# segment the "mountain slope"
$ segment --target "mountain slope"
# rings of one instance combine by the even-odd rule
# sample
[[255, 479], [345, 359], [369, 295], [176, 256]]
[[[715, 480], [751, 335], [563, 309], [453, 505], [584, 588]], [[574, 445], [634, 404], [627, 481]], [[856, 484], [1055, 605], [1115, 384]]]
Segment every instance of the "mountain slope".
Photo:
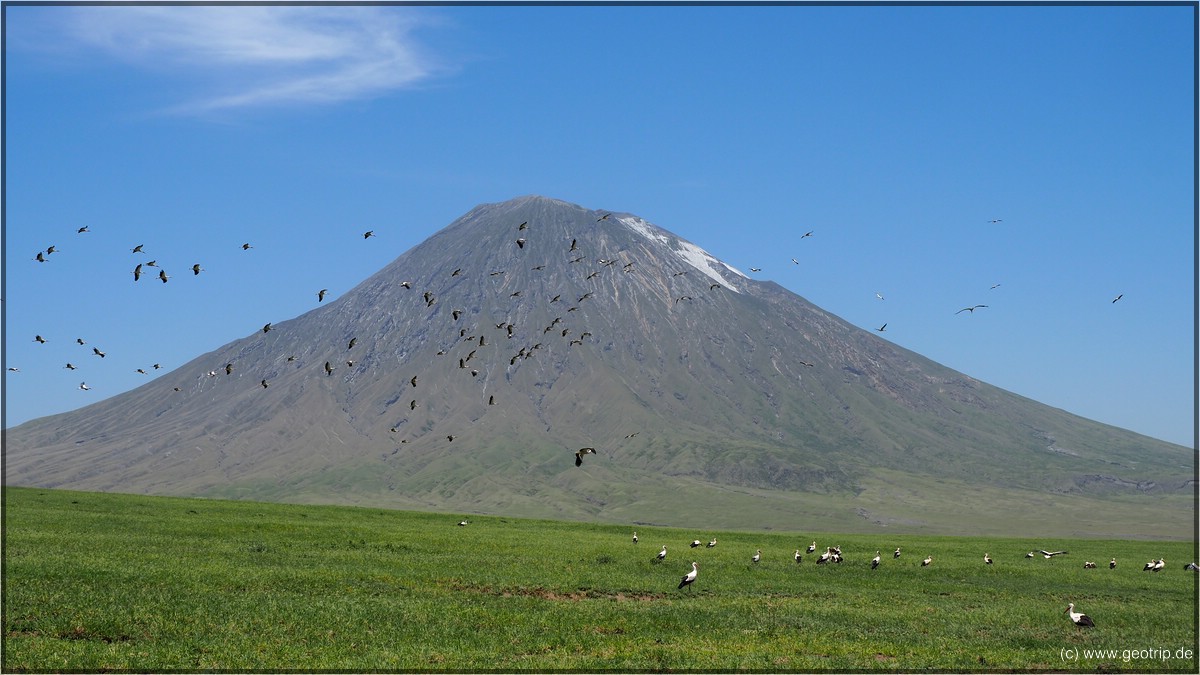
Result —
[[[688, 242], [631, 214], [596, 211], [541, 196], [478, 206], [329, 304], [221, 347], [133, 391], [73, 412], [32, 421], [5, 432], [9, 484], [117, 491], [357, 503], [543, 516], [749, 527], [905, 528], [1005, 533], [1027, 525], [1070, 534], [1181, 534], [1192, 525], [1191, 512], [1165, 516], [1152, 506], [1190, 502], [1195, 452], [1052, 409], [957, 373], [849, 324], [770, 282], [755, 281]], [[598, 448], [576, 469], [572, 452], [583, 445]], [[1099, 508], [1110, 514], [1107, 523], [1094, 523]]]

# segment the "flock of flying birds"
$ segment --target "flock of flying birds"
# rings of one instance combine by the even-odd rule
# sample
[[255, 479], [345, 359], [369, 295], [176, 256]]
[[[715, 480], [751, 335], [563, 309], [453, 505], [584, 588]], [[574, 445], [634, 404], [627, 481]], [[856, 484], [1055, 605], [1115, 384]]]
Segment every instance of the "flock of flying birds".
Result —
[[[142, 277], [153, 274], [150, 268], [157, 269], [156, 279], [165, 285], [172, 278], [154, 259], [137, 263], [132, 272], [133, 282], [139, 282]], [[514, 242], [519, 251], [526, 248], [530, 225], [526, 220], [516, 227]], [[518, 360], [529, 358], [545, 345], [539, 342], [527, 347], [523, 347], [509, 359], [509, 365], [515, 365]], [[565, 339], [571, 333], [571, 329], [557, 325], [562, 321], [561, 315], [543, 329], [543, 334], [555, 332]], [[579, 252], [578, 240], [572, 239], [565, 252], [570, 256], [569, 263], [581, 263], [587, 258]], [[472, 376], [477, 376], [480, 370], [467, 366], [476, 355], [478, 350], [472, 350], [459, 360], [459, 368], [470, 372]], [[459, 337], [465, 340], [477, 341], [478, 348], [487, 345], [485, 335], [469, 335], [468, 328], [461, 328]], [[46, 263], [58, 251], [54, 245], [43, 251], [39, 251], [34, 258], [38, 263]], [[615, 266], [616, 260], [598, 259], [599, 268], [587, 274], [586, 279], [593, 279], [606, 267]], [[228, 375], [234, 372], [234, 363], [227, 363], [206, 373], [210, 377], [216, 377], [222, 372]], [[595, 448], [585, 447], [575, 452], [575, 465], [581, 467], [584, 455], [596, 453]], [[440, 300], [433, 290], [425, 290], [421, 296], [428, 308]], [[510, 321], [496, 324], [496, 329], [505, 330], [508, 338], [513, 338], [514, 326]], [[323, 365], [325, 376], [331, 376], [341, 364], [326, 360]], [[959, 309], [955, 314], [972, 313], [979, 309], [987, 308], [988, 304], [976, 304]], [[582, 331], [570, 340], [569, 345], [580, 345], [592, 333]], [[574, 305], [566, 309], [568, 313], [578, 310], [578, 304], [593, 296], [590, 291], [578, 297]], [[694, 300], [693, 296], [684, 294], [673, 298], [673, 304]], [[193, 276], [197, 276], [206, 270], [197, 262], [190, 267]], [[323, 302], [330, 290], [323, 288], [316, 292], [317, 302]], [[130, 253], [146, 255], [143, 243], [130, 248]], [[103, 359], [106, 354], [97, 347], [92, 347], [92, 355]], [[455, 309], [450, 313], [454, 321], [458, 321], [464, 311]], [[77, 388], [89, 392], [93, 387], [81, 381]], [[417, 410], [418, 402], [414, 397], [408, 405], [410, 411]], [[346, 348], [348, 352], [356, 346], [357, 338], [351, 338]], [[375, 236], [374, 230], [368, 230], [361, 235], [364, 240]], [[810, 230], [800, 236], [800, 240], [813, 237], [816, 231]], [[249, 251], [254, 247], [248, 241], [240, 246], [241, 251]], [[258, 384], [265, 389], [270, 386], [270, 381], [263, 377]], [[622, 266], [624, 272], [632, 272], [634, 263], [630, 262]], [[711, 283], [708, 291], [716, 291], [722, 287], [720, 283]], [[48, 341], [40, 334], [33, 339], [41, 345]], [[455, 270], [449, 275], [456, 278], [465, 272], [460, 268]], [[612, 213], [603, 213], [596, 222], [608, 220]], [[69, 370], [76, 370], [78, 366], [68, 361], [64, 367]], [[77, 234], [85, 234], [91, 230], [85, 226], [77, 229]], [[352, 368], [356, 360], [346, 357], [345, 365]], [[406, 289], [412, 289], [412, 282], [404, 281], [399, 284]], [[273, 328], [270, 322], [261, 327], [264, 334]], [[562, 298], [561, 293], [549, 299], [551, 303], [559, 302]], [[511, 298], [521, 298], [522, 290], [511, 292]], [[671, 274], [674, 278], [688, 273], [687, 269]], [[887, 322], [875, 329], [879, 332], [887, 331]], [[410, 381], [412, 388], [417, 387], [417, 377], [413, 376]], [[762, 272], [762, 267], [750, 267], [750, 272]], [[78, 345], [87, 345], [83, 338], [75, 338]], [[455, 434], [444, 434], [448, 441], [455, 440]], [[145, 368], [137, 368], [138, 374], [149, 374]], [[495, 396], [488, 398], [488, 405], [495, 405]], [[1113, 304], [1122, 299], [1122, 294], [1112, 299]], [[882, 301], [885, 297], [880, 293], [875, 293], [876, 298]], [[156, 362], [151, 368], [156, 371], [162, 367]], [[9, 366], [8, 371], [18, 372], [19, 368]], [[801, 360], [801, 365], [810, 366], [815, 365]], [[800, 265], [799, 261], [793, 257], [792, 264]], [[996, 283], [990, 289], [997, 289], [1002, 284]], [[1003, 221], [995, 219], [988, 222], [995, 224]], [[295, 356], [288, 356], [287, 361], [295, 361]], [[503, 271], [492, 271], [492, 277]], [[536, 266], [533, 270], [540, 270], [545, 266]], [[396, 432], [398, 427], [392, 426], [391, 431]], [[446, 355], [443, 349], [437, 355]]]
[[[575, 331], [564, 324], [564, 316], [579, 310], [579, 304], [594, 296], [591, 291], [580, 294], [559, 293], [548, 299], [550, 304], [561, 303], [565, 311], [540, 330], [542, 335], [550, 334], [568, 341], [567, 346], [581, 345], [593, 334], [586, 330]], [[461, 327], [458, 332], [459, 343], [471, 349], [458, 359], [458, 368], [477, 378], [481, 371], [471, 362], [479, 357], [480, 348], [493, 344], [483, 332], [471, 327]], [[325, 360], [321, 368], [326, 376], [332, 376], [344, 363], [347, 368], [353, 368], [356, 362], [352, 357], [359, 338], [350, 336], [345, 348], [346, 356], [341, 360]], [[153, 260], [137, 262], [132, 271], [133, 283], [141, 282], [143, 276], [151, 276], [150, 268], [158, 269], [157, 278], [164, 285], [173, 278]], [[519, 251], [525, 251], [532, 234], [530, 221], [525, 221], [515, 225], [513, 243]], [[521, 360], [530, 358], [547, 345], [542, 341], [523, 346], [508, 358], [509, 367]], [[587, 260], [577, 239], [572, 238], [568, 247], [564, 241], [563, 246], [569, 264], [581, 263]], [[202, 373], [200, 377], [216, 378], [222, 374], [232, 375], [236, 367], [232, 361]], [[431, 307], [444, 300], [439, 289], [423, 290], [420, 297], [426, 307]], [[596, 260], [597, 269], [586, 274], [586, 280], [594, 279], [606, 268], [615, 268], [617, 260], [600, 258]], [[574, 452], [576, 466], [582, 466], [585, 455], [597, 453], [595, 447], [584, 447]], [[515, 326], [509, 320], [494, 324], [508, 338], [514, 338]], [[46, 251], [38, 253], [34, 260], [43, 263], [59, 250], [51, 245]], [[452, 309], [449, 314], [452, 321], [459, 322], [466, 310]], [[144, 243], [128, 249], [133, 254], [147, 256]], [[317, 303], [323, 302], [330, 291], [326, 287], [316, 291]], [[674, 305], [694, 299], [690, 294], [672, 297]], [[414, 395], [405, 407], [414, 412], [421, 404]], [[197, 262], [190, 267], [194, 277], [206, 270]], [[457, 267], [449, 275], [452, 279], [470, 272]], [[418, 386], [418, 376], [414, 375], [407, 381], [414, 392]], [[272, 382], [262, 377], [257, 384], [264, 389], [270, 388]], [[627, 273], [634, 271], [634, 262], [627, 262], [620, 268]], [[524, 295], [522, 290], [514, 290], [509, 297], [519, 301]], [[413, 281], [401, 281], [398, 285], [407, 290], [413, 290]], [[100, 359], [107, 355], [97, 347], [92, 347], [92, 353]], [[91, 391], [93, 387], [84, 381], [77, 386], [81, 391]], [[267, 322], [261, 329], [262, 334], [270, 333], [274, 325]], [[457, 433], [443, 433], [448, 443], [457, 439]], [[247, 241], [239, 246], [242, 251], [250, 251], [254, 246]], [[363, 240], [375, 237], [374, 229], [362, 233]], [[604, 212], [595, 222], [607, 221], [612, 214]], [[402, 421], [389, 428], [392, 433], [400, 432]], [[44, 345], [48, 340], [39, 333], [34, 340]], [[717, 291], [722, 285], [714, 283], [708, 285], [709, 291]], [[489, 395], [487, 405], [496, 405], [496, 395]], [[80, 227], [76, 234], [84, 234], [91, 230], [87, 227]], [[623, 436], [628, 440], [638, 435], [636, 431]], [[503, 275], [504, 271], [490, 271], [489, 276]], [[76, 371], [76, 364], [68, 362], [65, 367]], [[81, 346], [88, 344], [82, 337], [75, 340]], [[448, 355], [447, 349], [440, 349], [437, 356]], [[145, 368], [137, 368], [138, 374], [149, 374]], [[544, 269], [545, 264], [530, 268], [536, 271]], [[286, 360], [293, 363], [297, 357], [291, 354]], [[674, 273], [675, 277], [687, 274], [685, 270]], [[154, 363], [152, 369], [161, 369], [161, 364]], [[178, 393], [182, 389], [177, 386], [172, 389]], [[10, 371], [19, 371], [15, 366]]]

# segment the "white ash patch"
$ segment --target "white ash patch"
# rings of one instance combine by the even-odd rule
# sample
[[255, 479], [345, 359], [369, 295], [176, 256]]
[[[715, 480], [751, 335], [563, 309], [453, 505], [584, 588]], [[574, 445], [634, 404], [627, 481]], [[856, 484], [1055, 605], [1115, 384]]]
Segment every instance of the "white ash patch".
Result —
[[[681, 259], [727, 289], [741, 292], [723, 276], [719, 273], [717, 266], [744, 278], [750, 278], [739, 270], [728, 265], [713, 256], [703, 249], [689, 242], [680, 239], [675, 242], [678, 247], [672, 249]], [[671, 239], [656, 226], [640, 218], [632, 217], [617, 217], [618, 221], [643, 236], [669, 246], [672, 244]]]

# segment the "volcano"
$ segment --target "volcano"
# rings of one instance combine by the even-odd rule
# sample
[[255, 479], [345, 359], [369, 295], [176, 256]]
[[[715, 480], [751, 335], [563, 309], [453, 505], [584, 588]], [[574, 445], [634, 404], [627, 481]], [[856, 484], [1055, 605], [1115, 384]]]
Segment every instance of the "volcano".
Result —
[[[1075, 416], [975, 380], [852, 325], [772, 282], [755, 280], [699, 247], [633, 214], [595, 210], [546, 197], [524, 197], [474, 208], [334, 301], [215, 349], [134, 390], [72, 412], [46, 417], [6, 430], [6, 484], [53, 488], [301, 502], [700, 527], [1082, 536], [1190, 536], [1195, 451]], [[576, 451], [595, 447], [576, 467]]]

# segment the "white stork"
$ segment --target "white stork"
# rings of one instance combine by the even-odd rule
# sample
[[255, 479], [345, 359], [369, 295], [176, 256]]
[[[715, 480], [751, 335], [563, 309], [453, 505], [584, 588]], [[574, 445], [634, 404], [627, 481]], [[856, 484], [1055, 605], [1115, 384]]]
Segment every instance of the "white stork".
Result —
[[634, 531], [632, 537], [632, 543], [637, 545], [638, 541], [638, 537], [636, 531]]
[[924, 566], [929, 566], [933, 560], [932, 555], [928, 556], [923, 560], [921, 564], [924, 568]]
[[1109, 565], [1110, 569], [1114, 569], [1117, 565], [1115, 557], [1110, 560], [1110, 561]]
[[893, 553], [893, 557], [894, 559], [898, 559], [901, 555], [901, 551], [900, 547], [897, 547]]
[[878, 549], [876, 555], [871, 561], [871, 569], [874, 570], [879, 566], [881, 557]]
[[696, 580], [698, 573], [698, 563], [692, 561], [692, 570], [683, 576], [678, 586], [679, 589], [689, 586]]
[[660, 562], [664, 560], [667, 554], [667, 546], [663, 544], [662, 550], [658, 553], [656, 557], [656, 561]]
[[760, 561], [761, 557], [761, 549], [758, 549], [756, 553], [752, 558], [752, 563], [757, 563]]
[[823, 564], [828, 563], [832, 556], [832, 549], [827, 549], [826, 552], [821, 554], [815, 564]]
[[1164, 559], [1160, 558], [1153, 566], [1152, 571], [1156, 573], [1161, 570], [1165, 567], [1165, 563]]
[[1065, 550], [1061, 551], [1056, 551], [1052, 552], [1044, 550], [1037, 551], [1042, 554], [1045, 559], [1049, 559], [1055, 556], [1059, 555], [1063, 555], [1069, 552]]
[[712, 548], [716, 546], [717, 544], [717, 539], [714, 537], [706, 546], [706, 548]]
[[1185, 571], [1195, 571], [1200, 570], [1200, 566], [1193, 562], [1188, 562], [1184, 567]]
[[694, 539], [689, 545], [691, 548], [695, 548], [701, 546], [702, 542], [698, 539]]
[[1148, 571], [1152, 570], [1157, 563], [1158, 562], [1152, 559], [1143, 566], [1143, 571]]
[[1085, 561], [1084, 565], [1084, 569], [1095, 569], [1097, 566], [1095, 562], [1091, 561]]
[[796, 549], [794, 554], [794, 558], [797, 564], [800, 564], [802, 560], [802, 557], [799, 549]]
[[1092, 619], [1088, 615], [1074, 611], [1075, 603], [1069, 603], [1067, 608], [1064, 613], [1068, 613], [1072, 621], [1076, 626], [1087, 627], [1094, 627], [1095, 625]]
[[811, 553], [815, 552], [816, 546], [816, 542], [814, 541], [808, 546], [807, 551], [807, 553], [811, 554]]
[[992, 565], [993, 561], [988, 553], [985, 553], [984, 558], [983, 558], [986, 565]]

